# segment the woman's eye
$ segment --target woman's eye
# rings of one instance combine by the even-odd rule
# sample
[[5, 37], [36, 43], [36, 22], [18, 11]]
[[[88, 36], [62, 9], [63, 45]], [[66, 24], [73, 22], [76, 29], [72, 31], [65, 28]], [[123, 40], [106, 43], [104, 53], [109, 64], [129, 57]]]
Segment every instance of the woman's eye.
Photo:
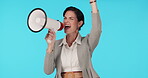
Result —
[[71, 18], [69, 19], [73, 20], [75, 19]]

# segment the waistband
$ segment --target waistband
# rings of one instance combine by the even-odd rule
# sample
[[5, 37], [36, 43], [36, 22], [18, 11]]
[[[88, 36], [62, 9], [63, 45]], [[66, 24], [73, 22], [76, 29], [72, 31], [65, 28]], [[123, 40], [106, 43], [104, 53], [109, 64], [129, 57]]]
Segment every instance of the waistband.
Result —
[[61, 74], [62, 78], [83, 78], [82, 71], [75, 71], [71, 72], [62, 72]]
[[63, 72], [60, 74], [72, 73], [82, 73], [82, 71], [74, 71], [70, 72]]

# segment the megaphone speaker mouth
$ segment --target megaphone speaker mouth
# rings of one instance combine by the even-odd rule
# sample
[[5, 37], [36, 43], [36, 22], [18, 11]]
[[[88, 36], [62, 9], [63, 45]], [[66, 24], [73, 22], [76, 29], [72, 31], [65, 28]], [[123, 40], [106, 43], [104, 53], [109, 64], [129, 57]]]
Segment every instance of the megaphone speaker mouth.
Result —
[[29, 14], [27, 20], [27, 24], [29, 29], [33, 32], [39, 32], [44, 29], [44, 28], [46, 25], [47, 21], [47, 17], [46, 13], [43, 9], [39, 8], [36, 8], [32, 10]]

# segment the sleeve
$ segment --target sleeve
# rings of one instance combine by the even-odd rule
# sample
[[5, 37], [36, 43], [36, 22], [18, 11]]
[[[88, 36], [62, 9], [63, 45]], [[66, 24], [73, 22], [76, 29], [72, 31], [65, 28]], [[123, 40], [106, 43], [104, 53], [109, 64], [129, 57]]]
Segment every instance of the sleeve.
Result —
[[93, 50], [95, 49], [98, 44], [102, 30], [102, 26], [100, 17], [99, 12], [98, 10], [98, 13], [92, 13], [92, 28], [90, 34], [88, 34], [88, 43], [91, 54], [92, 54]]
[[53, 73], [55, 68], [54, 54], [54, 52], [53, 50], [50, 54], [46, 53], [44, 63], [44, 72], [48, 75]]

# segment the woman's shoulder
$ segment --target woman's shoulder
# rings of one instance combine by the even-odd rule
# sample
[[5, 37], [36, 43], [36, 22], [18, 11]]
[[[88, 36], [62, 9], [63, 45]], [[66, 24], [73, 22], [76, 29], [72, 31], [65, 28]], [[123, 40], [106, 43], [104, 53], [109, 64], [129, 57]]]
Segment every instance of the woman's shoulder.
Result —
[[62, 42], [63, 38], [55, 41], [58, 42], [56, 43]]
[[63, 40], [63, 38], [55, 41], [55, 45], [60, 45]]

